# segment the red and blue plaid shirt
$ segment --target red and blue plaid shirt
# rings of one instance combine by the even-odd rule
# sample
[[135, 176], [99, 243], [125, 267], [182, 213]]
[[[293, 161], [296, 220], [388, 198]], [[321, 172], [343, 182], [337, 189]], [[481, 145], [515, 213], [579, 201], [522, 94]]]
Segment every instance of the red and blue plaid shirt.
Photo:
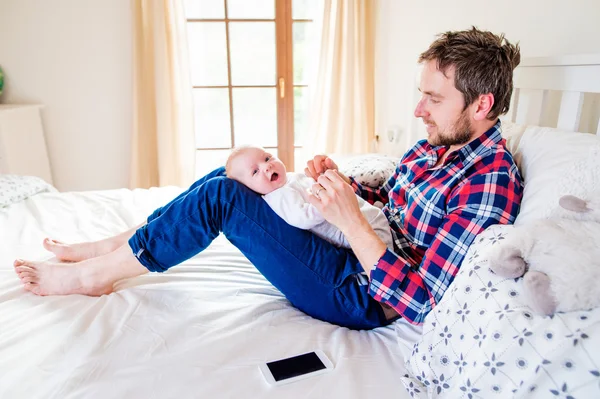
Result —
[[389, 221], [396, 248], [393, 252], [388, 249], [376, 264], [370, 275], [369, 293], [378, 301], [389, 305], [411, 323], [420, 324], [440, 300], [456, 275], [469, 247], [477, 235], [492, 224], [513, 224], [519, 210], [522, 196], [522, 181], [518, 170], [501, 134], [499, 120], [496, 125], [478, 138], [458, 150], [451, 153], [438, 168], [434, 168], [439, 158], [445, 154], [447, 147], [433, 147], [425, 140], [420, 141], [404, 155], [391, 178], [379, 189], [364, 187], [351, 178], [356, 193], [369, 202], [380, 201], [385, 204], [383, 210]]

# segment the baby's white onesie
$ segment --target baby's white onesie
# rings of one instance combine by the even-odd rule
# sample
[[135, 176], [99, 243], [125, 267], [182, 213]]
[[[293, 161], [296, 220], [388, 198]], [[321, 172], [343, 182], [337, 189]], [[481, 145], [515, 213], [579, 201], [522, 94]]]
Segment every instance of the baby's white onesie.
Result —
[[[263, 196], [268, 205], [283, 219], [289, 224], [302, 229], [309, 230], [318, 236], [339, 247], [350, 248], [349, 243], [339, 229], [327, 221], [315, 207], [308, 202], [309, 191], [315, 182], [313, 179], [299, 173], [291, 173], [287, 174], [287, 182], [285, 186]], [[393, 250], [393, 241], [388, 221], [382, 210], [370, 204], [360, 197], [356, 196], [361, 211], [378, 236], [382, 239], [388, 248]]]

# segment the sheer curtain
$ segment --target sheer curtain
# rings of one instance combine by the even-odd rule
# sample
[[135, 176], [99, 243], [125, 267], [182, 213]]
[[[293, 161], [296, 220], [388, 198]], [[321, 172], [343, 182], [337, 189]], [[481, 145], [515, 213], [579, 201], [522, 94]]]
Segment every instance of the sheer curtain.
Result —
[[195, 145], [193, 119], [193, 101], [191, 89], [184, 10], [181, 0], [134, 0], [134, 94], [132, 148], [132, 158], [130, 182], [131, 188], [171, 185], [187, 186], [194, 180], [195, 158]]
[[309, 130], [311, 137], [307, 142], [306, 153], [363, 153], [369, 151], [374, 137], [374, 56], [375, 12], [376, 0], [327, 0], [322, 2], [322, 20], [317, 20], [320, 26], [319, 60], [313, 78], [313, 86], [310, 103]]

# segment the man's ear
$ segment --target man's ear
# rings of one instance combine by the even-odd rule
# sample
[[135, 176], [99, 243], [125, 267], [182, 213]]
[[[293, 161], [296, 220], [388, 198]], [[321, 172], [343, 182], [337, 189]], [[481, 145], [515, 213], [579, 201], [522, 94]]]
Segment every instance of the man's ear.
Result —
[[474, 120], [481, 121], [487, 119], [487, 116], [491, 110], [494, 104], [494, 97], [492, 93], [486, 93], [488, 94], [483, 94], [478, 97], [474, 104], [475, 105], [475, 112], [473, 116]]

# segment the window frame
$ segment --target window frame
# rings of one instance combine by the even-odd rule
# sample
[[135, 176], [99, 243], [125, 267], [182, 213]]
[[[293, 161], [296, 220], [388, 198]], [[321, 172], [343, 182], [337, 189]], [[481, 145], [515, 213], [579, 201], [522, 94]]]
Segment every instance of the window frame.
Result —
[[[293, 0], [274, 0], [275, 19], [228, 18], [228, 0], [223, 0], [224, 10], [224, 18], [186, 18], [186, 24], [195, 23], [206, 23], [217, 22], [225, 24], [225, 31], [228, 85], [193, 85], [191, 89], [227, 89], [229, 98], [230, 138], [232, 147], [204, 148], [196, 148], [196, 152], [232, 149], [236, 146], [235, 135], [233, 93], [234, 88], [273, 88], [276, 96], [277, 140], [277, 155], [290, 171], [294, 170], [294, 162], [295, 150], [302, 147], [295, 145], [295, 133], [294, 118], [295, 114], [294, 91], [296, 87], [307, 88], [307, 84], [294, 84], [294, 57], [293, 26], [294, 22], [313, 22], [313, 19], [293, 19]], [[275, 34], [276, 68], [275, 85], [232, 85], [231, 61], [230, 22], [275, 22]], [[275, 147], [264, 147], [271, 150]]]

